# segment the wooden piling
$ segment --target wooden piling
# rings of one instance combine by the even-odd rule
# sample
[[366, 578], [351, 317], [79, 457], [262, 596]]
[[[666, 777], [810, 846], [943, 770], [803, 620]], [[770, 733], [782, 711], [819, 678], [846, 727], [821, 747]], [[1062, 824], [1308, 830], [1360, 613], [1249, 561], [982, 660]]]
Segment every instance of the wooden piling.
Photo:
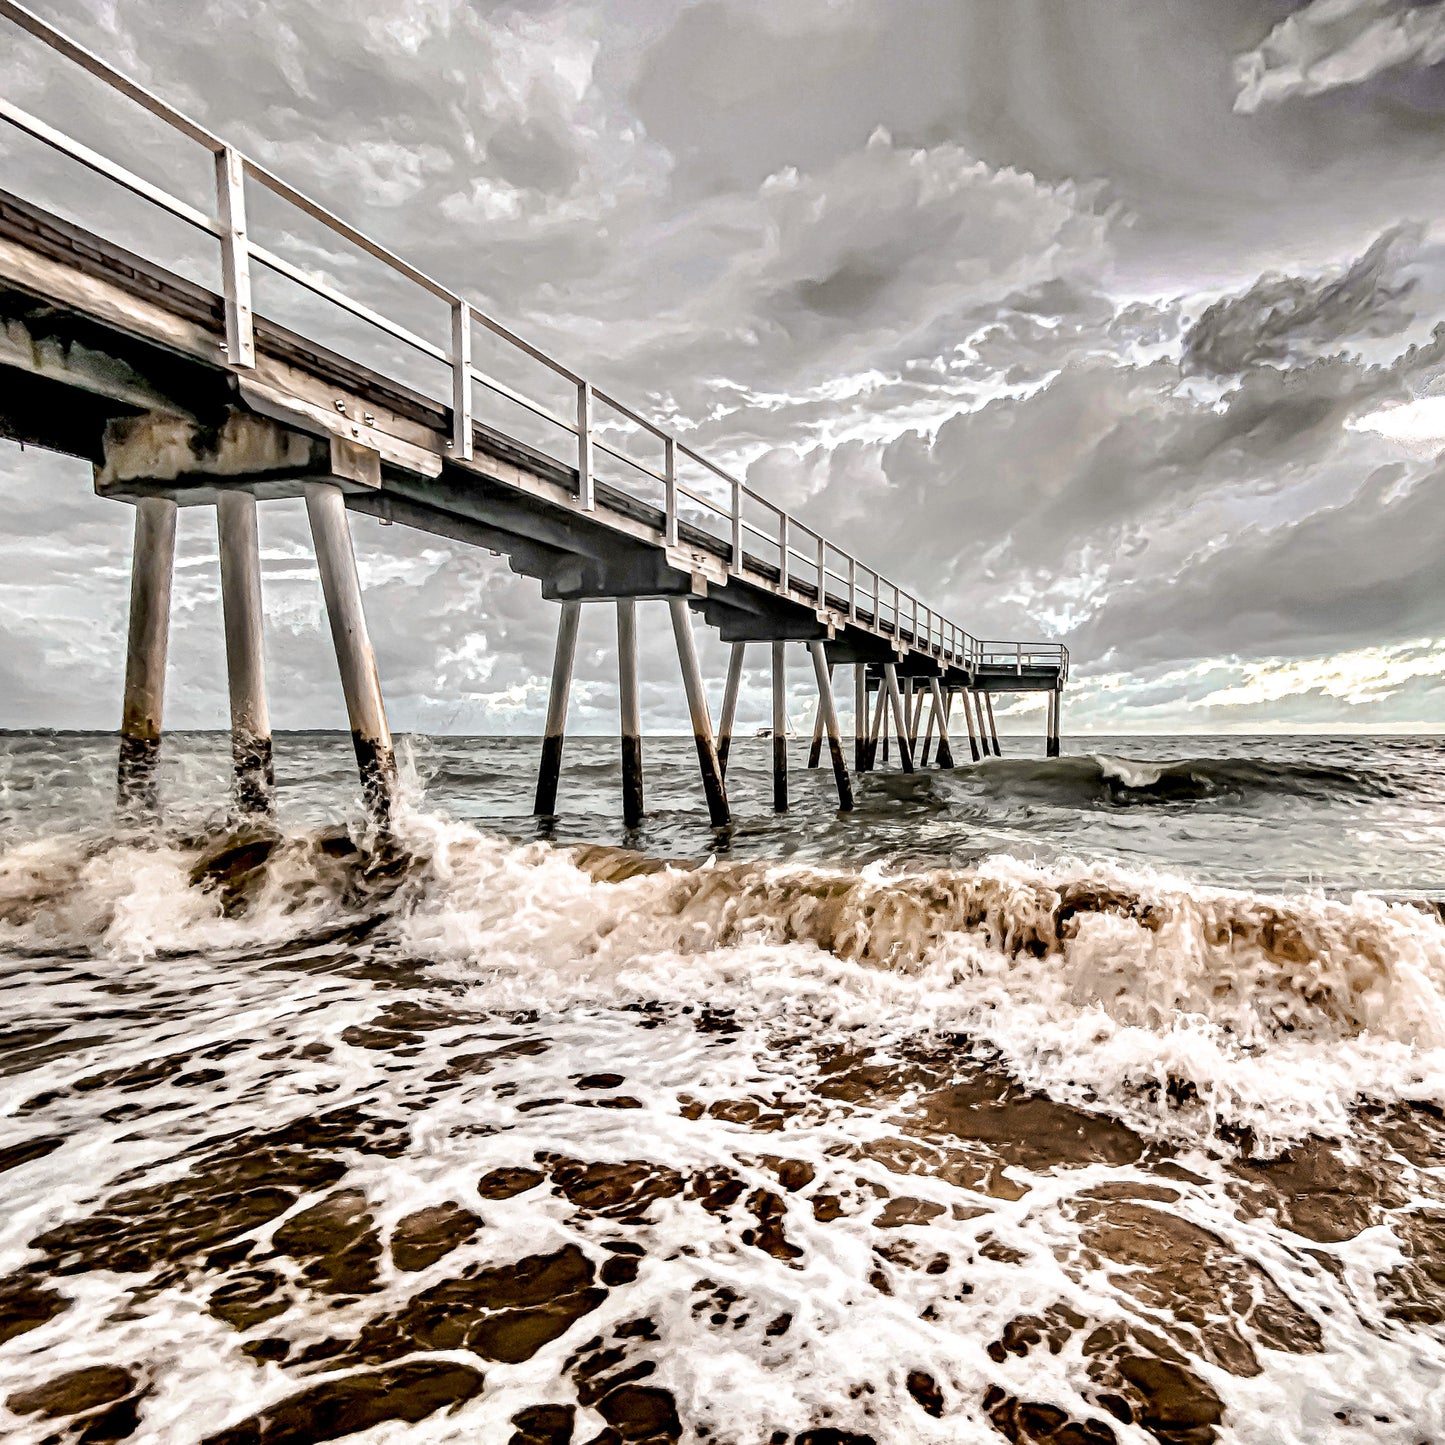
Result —
[[866, 664], [860, 662], [854, 665], [854, 770], [860, 773], [867, 770], [868, 742], [868, 693]]
[[993, 706], [990, 693], [984, 692], [982, 696], [987, 713], [988, 730], [994, 756], [998, 758], [1002, 756], [1000, 747]]
[[256, 498], [241, 488], [221, 490], [216, 505], [222, 600], [232, 736], [234, 810], [241, 817], [270, 815], [274, 810], [273, 746], [264, 673], [263, 612]]
[[123, 812], [149, 813], [157, 807], [156, 772], [160, 749], [176, 529], [177, 503], [167, 498], [145, 498], [136, 502], [126, 664], [117, 772], [117, 798]]
[[852, 811], [854, 806], [853, 789], [844, 754], [831, 678], [832, 670], [827, 661], [825, 645], [820, 640], [809, 643], [819, 694], [819, 713], [826, 731], [841, 811]]
[[396, 801], [397, 779], [392, 740], [385, 714], [375, 657], [364, 615], [361, 590], [343, 492], [332, 482], [307, 482], [305, 488], [306, 506], [361, 779], [363, 800], [373, 819], [383, 828], [389, 825]]
[[897, 738], [900, 762], [904, 773], [913, 773], [914, 766], [908, 722], [899, 688], [896, 666], [892, 662], [884, 664], [884, 675]]
[[788, 773], [787, 740], [788, 717], [786, 695], [785, 642], [773, 641], [771, 645], [773, 796], [774, 812], [788, 811]]
[[1052, 758], [1060, 756], [1061, 747], [1060, 742], [1062, 691], [1054, 688], [1048, 696], [1046, 756]]
[[926, 725], [923, 730], [923, 739], [921, 751], [918, 755], [920, 767], [927, 768], [932, 747], [932, 741], [936, 717], [936, 709], [926, 688], [920, 688], [923, 698], [919, 706], [920, 713], [927, 707]]
[[542, 751], [534, 803], [534, 815], [542, 817], [556, 816], [556, 804], [580, 614], [580, 603], [575, 601], [562, 602], [549, 694]]
[[629, 828], [638, 827], [644, 816], [644, 787], [638, 675], [638, 659], [635, 598], [618, 598], [617, 603], [617, 620], [623, 804], [624, 825]]
[[724, 693], [717, 750], [720, 770], [725, 777], [743, 668], [746, 643], [736, 642], [732, 644]]
[[715, 747], [705, 691], [698, 661], [687, 602], [684, 598], [670, 597], [668, 601], [711, 820], [715, 827], [727, 826], [731, 821], [722, 772]]
[[951, 769], [954, 765], [948, 728], [948, 712], [940, 682], [936, 678], [930, 680], [934, 718], [938, 725], [938, 740], [937, 761], [940, 769]]

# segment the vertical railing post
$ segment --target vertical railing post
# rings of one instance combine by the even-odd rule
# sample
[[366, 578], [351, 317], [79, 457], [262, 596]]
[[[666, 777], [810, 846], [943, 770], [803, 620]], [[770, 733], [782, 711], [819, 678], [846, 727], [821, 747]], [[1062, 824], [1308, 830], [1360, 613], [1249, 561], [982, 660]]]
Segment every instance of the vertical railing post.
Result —
[[250, 369], [255, 367], [254, 332], [244, 185], [245, 175], [244, 159], [233, 147], [225, 146], [214, 155], [218, 206], [217, 219], [221, 229], [222, 271], [225, 311], [227, 360], [232, 367]]
[[577, 388], [578, 493], [579, 503], [583, 510], [590, 511], [595, 509], [594, 485], [592, 467], [593, 456], [591, 426], [592, 402], [592, 390], [589, 382], [581, 381]]
[[856, 558], [850, 555], [847, 560], [848, 615], [850, 622], [856, 623], [858, 615], [857, 608], [857, 563]]
[[872, 625], [874, 633], [881, 633], [882, 629], [880, 610], [880, 598], [881, 578], [875, 569], [873, 575], [872, 600]]
[[741, 575], [743, 567], [743, 490], [741, 482], [736, 479], [731, 479], [732, 499], [732, 553], [730, 569], [733, 575]]
[[665, 545], [673, 547], [678, 546], [677, 481], [676, 446], [675, 439], [669, 436], [664, 439], [665, 511]]
[[453, 427], [452, 452], [454, 458], [468, 460], [473, 457], [472, 359], [471, 336], [472, 313], [468, 302], [459, 298], [453, 303], [451, 320], [452, 328], [451, 355]]
[[821, 609], [826, 606], [826, 542], [819, 536], [817, 546], [817, 586], [818, 590], [817, 601], [818, 608]]
[[789, 588], [789, 526], [790, 518], [786, 512], [779, 511], [778, 536], [780, 580], [780, 589], [786, 594]]
[[1023, 655], [1021, 642], [1015, 642], [1016, 660], [1016, 673], [1021, 676], [1023, 669]]

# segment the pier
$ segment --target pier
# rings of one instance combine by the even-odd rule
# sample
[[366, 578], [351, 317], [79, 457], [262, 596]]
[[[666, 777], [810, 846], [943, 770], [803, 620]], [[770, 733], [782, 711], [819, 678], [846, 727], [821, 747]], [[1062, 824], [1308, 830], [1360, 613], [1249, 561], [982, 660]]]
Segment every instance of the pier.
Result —
[[[257, 538], [257, 507], [275, 499], [304, 497], [367, 808], [385, 826], [397, 792], [392, 744], [348, 523], [352, 510], [499, 554], [559, 609], [557, 644], [534, 808], [543, 817], [557, 811], [580, 606], [599, 602], [616, 609], [625, 823], [633, 827], [645, 816], [636, 601], [667, 600], [711, 824], [731, 822], [725, 777], [747, 646], [768, 645], [772, 672], [775, 808], [788, 808], [787, 659], [809, 665], [819, 696], [810, 766], [827, 746], [841, 810], [853, 808], [853, 775], [888, 761], [890, 732], [900, 768], [951, 767], [964, 738], [974, 762], [999, 753], [994, 694], [1046, 694], [1046, 753], [1056, 757], [1069, 654], [1060, 644], [981, 640], [922, 600], [927, 578], [905, 586], [782, 509], [665, 427], [526, 340], [470, 299], [417, 269], [10, 0], [0, 0], [0, 28], [18, 45], [17, 27], [211, 155], [213, 204], [202, 210], [1, 97], [0, 120], [186, 226], [205, 243], [218, 277], [213, 289], [105, 238], [103, 203], [92, 226], [80, 226], [0, 189], [0, 436], [90, 461], [98, 496], [133, 504], [136, 520], [118, 787], [123, 808], [151, 809], [162, 733], [169, 604], [178, 506], [216, 509], [238, 813], [263, 815], [275, 805], [261, 629], [264, 604]], [[413, 290], [417, 301], [398, 320], [260, 242], [248, 226], [248, 207], [262, 191]], [[259, 314], [251, 302], [257, 272], [278, 276], [367, 331], [367, 343], [349, 352], [320, 344], [307, 319]], [[700, 622], [732, 646], [721, 715], [714, 729], [692, 629]], [[547, 380], [545, 397], [476, 364], [477, 341]], [[853, 738], [851, 773], [833, 688], [840, 669], [852, 668]], [[418, 317], [441, 318], [434, 335]]]

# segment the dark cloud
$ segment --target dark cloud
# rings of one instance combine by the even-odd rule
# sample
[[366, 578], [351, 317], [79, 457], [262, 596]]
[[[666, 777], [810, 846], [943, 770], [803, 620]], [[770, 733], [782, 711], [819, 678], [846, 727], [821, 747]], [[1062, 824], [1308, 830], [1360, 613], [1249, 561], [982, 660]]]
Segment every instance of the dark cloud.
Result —
[[1407, 305], [1418, 279], [1402, 273], [1402, 267], [1417, 254], [1424, 227], [1414, 222], [1390, 228], [1348, 266], [1314, 277], [1267, 274], [1240, 295], [1226, 297], [1208, 307], [1186, 333], [1183, 348], [1186, 369], [1230, 373], [1265, 363], [1277, 365], [1316, 356], [1342, 340], [1398, 335], [1414, 318], [1414, 309]]

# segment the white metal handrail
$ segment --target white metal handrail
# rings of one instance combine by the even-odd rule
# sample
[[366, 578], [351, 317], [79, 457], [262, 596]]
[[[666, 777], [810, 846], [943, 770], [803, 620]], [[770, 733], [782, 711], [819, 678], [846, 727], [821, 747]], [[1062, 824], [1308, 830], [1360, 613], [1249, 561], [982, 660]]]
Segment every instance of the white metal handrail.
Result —
[[[854, 626], [903, 643], [906, 623], [910, 644], [965, 667], [1007, 655], [1022, 670], [1025, 658], [1048, 657], [1067, 665], [1067, 651], [1054, 644], [981, 643], [855, 557], [638, 412], [610, 395], [446, 286], [360, 231], [118, 71], [14, 0], [0, 0], [0, 15], [213, 155], [216, 179], [216, 214], [214, 218], [2, 98], [0, 119], [221, 242], [227, 362], [240, 371], [255, 366], [255, 323], [251, 303], [251, 265], [256, 262], [450, 370], [453, 458], [470, 462], [474, 449], [474, 384], [576, 437], [579, 506], [595, 510], [594, 456], [601, 452], [663, 485], [662, 539], [666, 546], [678, 545], [680, 497], [723, 520], [730, 528], [729, 571], [765, 588], [772, 583], [744, 552], [744, 532], [750, 532], [777, 548], [778, 591], [787, 595], [808, 584], [817, 607]], [[450, 307], [450, 346], [437, 345], [251, 239], [246, 221], [247, 181], [255, 183]], [[576, 417], [572, 421], [472, 364], [472, 326], [477, 324], [576, 388]], [[617, 413], [663, 444], [661, 472], [598, 436], [593, 410], [599, 404]], [[678, 480], [679, 456], [702, 467], [729, 489], [726, 507]], [[743, 516], [744, 501], [756, 502], [775, 517], [771, 534]], [[842, 611], [829, 602], [829, 577], [843, 588]], [[804, 552], [795, 543], [806, 537], [816, 545]], [[828, 566], [830, 552], [842, 569]]]

